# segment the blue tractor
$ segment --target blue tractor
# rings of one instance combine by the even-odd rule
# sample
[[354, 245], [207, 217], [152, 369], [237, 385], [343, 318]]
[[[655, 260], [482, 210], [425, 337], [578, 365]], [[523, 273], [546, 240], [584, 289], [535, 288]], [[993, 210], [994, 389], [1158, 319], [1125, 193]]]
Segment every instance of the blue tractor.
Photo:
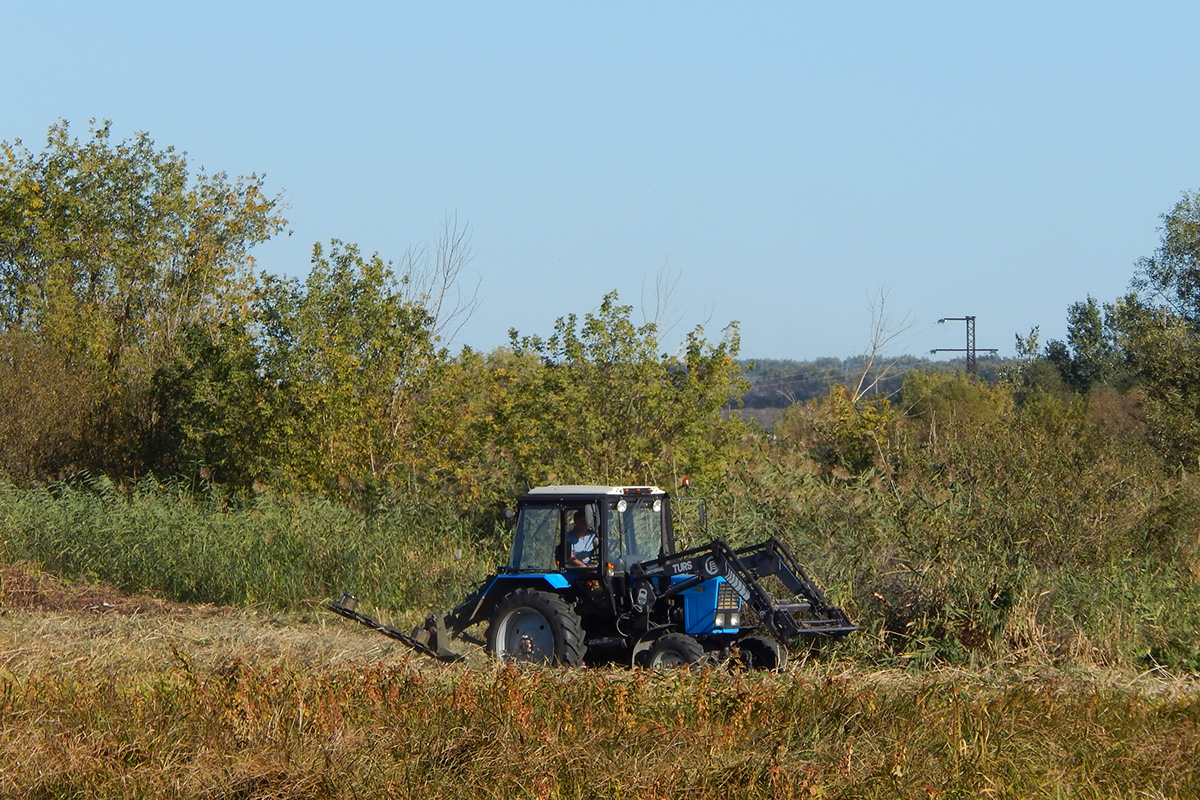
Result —
[[[479, 623], [487, 623], [485, 644], [490, 654], [502, 661], [569, 665], [619, 662], [654, 668], [688, 666], [716, 659], [736, 658], [749, 667], [775, 669], [786, 667], [789, 642], [843, 636], [857, 629], [841, 608], [830, 604], [783, 544], [774, 537], [754, 546], [734, 548], [719, 539], [697, 547], [677, 550], [671, 497], [655, 486], [545, 486], [521, 495], [507, 517], [515, 520], [515, 533], [508, 564], [486, 579], [452, 610], [431, 616], [409, 635], [357, 611], [357, 600], [347, 594], [330, 609], [442, 659], [457, 659], [450, 640]], [[696, 520], [704, 520], [703, 500], [696, 500]]]

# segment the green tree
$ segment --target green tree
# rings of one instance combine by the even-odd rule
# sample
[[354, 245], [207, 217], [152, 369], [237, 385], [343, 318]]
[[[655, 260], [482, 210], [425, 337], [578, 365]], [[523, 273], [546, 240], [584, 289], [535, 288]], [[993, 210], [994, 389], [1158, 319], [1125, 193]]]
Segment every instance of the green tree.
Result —
[[149, 442], [148, 464], [157, 474], [197, 476], [233, 487], [247, 487], [278, 472], [280, 451], [271, 434], [283, 408], [279, 387], [260, 370], [258, 346], [243, 320], [234, 319], [215, 330], [197, 325], [189, 326], [182, 334], [178, 357], [155, 373], [152, 386], [157, 416]]
[[145, 132], [118, 143], [111, 142], [110, 122], [93, 126], [90, 141], [71, 138], [67, 122], [50, 127], [45, 152], [33, 154], [16, 142], [0, 145], [0, 329], [29, 331], [78, 358], [102, 362], [115, 372], [123, 367], [151, 370], [172, 357], [176, 335], [189, 325], [217, 326], [231, 309], [245, 304], [250, 295], [252, 261], [248, 250], [283, 228], [279, 200], [264, 197], [259, 176], [229, 180], [224, 173], [190, 175], [186, 156], [168, 147], [160, 151]]
[[[18, 141], [0, 143], [0, 328], [6, 348], [21, 347], [23, 363], [39, 363], [39, 369], [9, 370], [17, 392], [30, 397], [49, 390], [32, 384], [60, 371], [77, 377], [54, 388], [59, 408], [85, 415], [64, 429], [55, 459], [40, 459], [39, 473], [51, 475], [70, 467], [129, 474], [144, 466], [145, 444], [155, 413], [151, 392], [152, 375], [178, 357], [182, 332], [197, 326], [212, 331], [235, 315], [250, 300], [253, 281], [251, 248], [283, 228], [280, 200], [264, 197], [259, 176], [231, 180], [224, 174], [190, 173], [186, 156], [170, 148], [158, 149], [146, 133], [115, 143], [108, 122], [92, 126], [88, 140], [73, 138], [65, 121], [50, 127], [44, 151], [32, 153]], [[9, 422], [21, 430], [33, 428], [33, 416]], [[14, 350], [3, 353], [15, 364]], [[37, 414], [34, 407], [16, 413]]]
[[616, 291], [605, 295], [598, 310], [579, 319], [573, 314], [557, 319], [554, 332], [548, 339], [511, 332], [513, 354], [518, 364], [540, 363], [542, 368], [505, 387], [506, 400], [498, 426], [503, 436], [503, 449], [515, 462], [518, 472], [530, 482], [660, 482], [670, 485], [683, 475], [701, 479], [721, 472], [729, 447], [743, 429], [740, 420], [722, 415], [722, 409], [746, 391], [740, 366], [734, 361], [740, 343], [736, 324], [729, 325], [719, 343], [708, 342], [700, 326], [691, 331], [677, 354], [660, 353], [657, 327], [653, 322], [638, 326], [631, 319], [632, 307], [620, 304]]
[[1139, 261], [1133, 284], [1138, 293], [1125, 296], [1112, 307], [1113, 325], [1120, 346], [1144, 393], [1143, 408], [1150, 436], [1169, 458], [1190, 464], [1200, 457], [1200, 193], [1187, 193], [1163, 219], [1160, 242], [1154, 254]]
[[1058, 370], [1063, 381], [1076, 391], [1087, 393], [1092, 387], [1111, 383], [1122, 369], [1122, 355], [1116, 343], [1110, 319], [1112, 308], [1103, 308], [1090, 294], [1086, 300], [1074, 303], [1067, 310], [1068, 333], [1067, 342], [1052, 340], [1046, 347], [1045, 356]]
[[1142, 408], [1151, 439], [1169, 459], [1192, 464], [1200, 454], [1200, 336], [1194, 326], [1168, 308], [1150, 306], [1137, 296], [1129, 295], [1115, 305], [1121, 344], [1140, 382], [1138, 388], [1142, 396]]
[[1139, 261], [1133, 285], [1149, 304], [1163, 307], [1195, 328], [1200, 328], [1200, 192], [1186, 192], [1170, 213], [1163, 215], [1160, 243], [1154, 254]]
[[298, 485], [342, 492], [365, 482], [385, 483], [411, 470], [418, 412], [446, 358], [431, 331], [433, 319], [422, 303], [405, 298], [404, 283], [377, 254], [365, 259], [356, 246], [333, 241], [327, 254], [320, 245], [314, 246], [311, 270], [304, 283], [267, 278], [256, 308], [262, 331], [262, 362], [265, 375], [279, 388], [283, 410], [273, 431], [275, 451], [281, 452], [284, 469]]

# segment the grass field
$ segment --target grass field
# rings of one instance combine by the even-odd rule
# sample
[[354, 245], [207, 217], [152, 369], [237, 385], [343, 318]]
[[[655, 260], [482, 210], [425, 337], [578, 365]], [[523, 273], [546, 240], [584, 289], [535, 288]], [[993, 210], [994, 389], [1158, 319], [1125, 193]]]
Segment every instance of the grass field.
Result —
[[0, 796], [39, 798], [114, 797], [288, 798], [293, 797], [697, 798], [816, 797], [1200, 797], [1200, 683], [1162, 676], [1045, 668], [911, 671], [867, 670], [833, 659], [803, 662], [781, 675], [726, 670], [668, 674], [614, 670], [511, 669], [477, 659], [462, 666], [411, 656], [395, 643], [319, 611], [283, 615], [131, 598], [99, 587], [72, 587], [10, 568], [3, 573], [5, 612], [0, 621]]

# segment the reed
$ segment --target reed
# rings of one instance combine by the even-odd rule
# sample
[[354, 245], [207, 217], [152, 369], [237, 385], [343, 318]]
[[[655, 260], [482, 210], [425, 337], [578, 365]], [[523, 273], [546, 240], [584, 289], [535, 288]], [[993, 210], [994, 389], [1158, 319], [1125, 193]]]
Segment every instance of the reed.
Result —
[[351, 590], [394, 608], [421, 608], [448, 603], [504, 556], [499, 538], [446, 503], [392, 499], [362, 513], [318, 497], [300, 500], [263, 496], [248, 499], [224, 495], [214, 487], [148, 480], [123, 488], [103, 479], [20, 488], [0, 484], [0, 558], [32, 561], [68, 579], [102, 581], [129, 592], [149, 591], [179, 602], [295, 608]]

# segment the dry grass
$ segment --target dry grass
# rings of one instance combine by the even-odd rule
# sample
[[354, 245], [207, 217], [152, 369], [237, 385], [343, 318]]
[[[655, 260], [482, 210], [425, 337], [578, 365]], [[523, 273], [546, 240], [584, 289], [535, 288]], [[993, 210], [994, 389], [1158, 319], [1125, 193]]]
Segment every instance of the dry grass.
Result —
[[131, 675], [169, 671], [172, 666], [214, 671], [243, 660], [259, 668], [322, 669], [408, 655], [407, 649], [386, 638], [368, 636], [323, 611], [282, 616], [259, 610], [172, 603], [145, 595], [129, 596], [101, 584], [67, 584], [29, 565], [0, 567], [0, 676], [19, 673], [37, 675], [80, 669], [98, 674]]
[[1200, 795], [1194, 760], [1200, 749], [1200, 688], [1193, 682], [1132, 675], [1009, 670], [982, 674], [956, 670], [864, 672], [842, 664], [809, 662], [782, 676], [719, 671], [681, 674], [591, 670], [513, 670], [487, 664], [447, 665], [409, 655], [395, 643], [325, 613], [270, 616], [247, 611], [146, 605], [149, 600], [114, 597], [103, 614], [87, 594], [46, 585], [43, 608], [8, 608], [0, 623], [0, 797], [121, 797], [283, 798], [294, 797], [698, 798], [711, 797], [1179, 797]]

